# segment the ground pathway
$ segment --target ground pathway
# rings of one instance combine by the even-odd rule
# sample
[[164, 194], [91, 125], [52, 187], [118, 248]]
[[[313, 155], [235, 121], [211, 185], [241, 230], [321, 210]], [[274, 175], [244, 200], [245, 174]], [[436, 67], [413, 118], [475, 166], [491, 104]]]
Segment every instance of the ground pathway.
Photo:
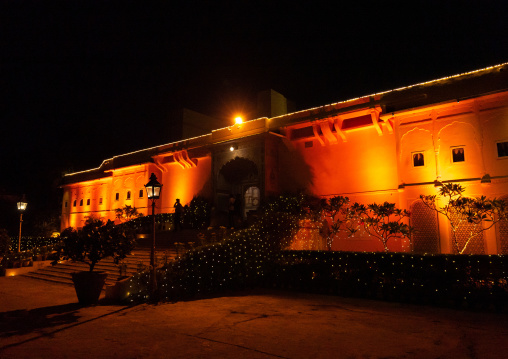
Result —
[[313, 358], [506, 358], [508, 351], [508, 318], [506, 314], [482, 313], [319, 295], [279, 291], [256, 291], [237, 293], [226, 296], [185, 302], [123, 306], [101, 302], [98, 306], [80, 307], [72, 287], [25, 277], [0, 277], [0, 358]]

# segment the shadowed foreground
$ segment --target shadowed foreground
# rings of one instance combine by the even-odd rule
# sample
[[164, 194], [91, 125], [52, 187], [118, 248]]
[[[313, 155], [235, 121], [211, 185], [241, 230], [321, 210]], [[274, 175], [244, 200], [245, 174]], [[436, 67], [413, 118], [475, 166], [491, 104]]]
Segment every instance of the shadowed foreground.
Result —
[[243, 292], [233, 296], [155, 305], [143, 304], [129, 307], [103, 303], [93, 307], [79, 307], [73, 287], [18, 277], [4, 278], [0, 280], [0, 358], [89, 358], [161, 358], [165, 357], [178, 358], [455, 358], [505, 358], [508, 347], [508, 318], [507, 314], [481, 313], [309, 294], [275, 291], [259, 291]]

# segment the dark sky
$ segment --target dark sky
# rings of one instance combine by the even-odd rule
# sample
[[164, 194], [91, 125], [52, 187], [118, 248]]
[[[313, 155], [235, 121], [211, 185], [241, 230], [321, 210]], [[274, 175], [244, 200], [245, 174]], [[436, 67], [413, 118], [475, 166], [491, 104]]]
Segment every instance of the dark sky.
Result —
[[501, 63], [508, 61], [508, 6], [506, 1], [413, 1], [401, 2], [333, 1], [317, 6], [314, 1], [271, 2], [267, 7], [258, 1], [183, 1], [179, 6], [175, 0], [157, 3], [122, 1], [29, 1], [15, 0], [0, 2], [0, 114], [2, 127], [0, 145], [0, 195], [18, 196], [25, 192], [33, 213], [58, 206], [58, 191], [54, 188], [63, 171], [88, 169], [97, 166], [108, 157], [167, 142], [171, 128], [170, 111], [184, 107], [217, 117], [230, 118], [235, 111], [253, 112], [257, 91], [273, 88], [295, 102], [299, 110]]

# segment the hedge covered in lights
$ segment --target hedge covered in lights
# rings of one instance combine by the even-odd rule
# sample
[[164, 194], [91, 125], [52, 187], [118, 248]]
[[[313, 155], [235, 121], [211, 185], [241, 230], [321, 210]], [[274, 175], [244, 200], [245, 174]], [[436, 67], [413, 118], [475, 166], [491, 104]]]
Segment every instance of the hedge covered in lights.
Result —
[[[508, 256], [454, 255], [414, 255], [402, 253], [373, 253], [314, 251], [278, 251], [269, 249], [266, 243], [258, 241], [257, 231], [245, 230], [237, 233], [231, 238], [222, 243], [196, 249], [180, 260], [159, 271], [159, 298], [169, 300], [183, 300], [224, 291], [258, 287], [282, 289], [402, 302], [471, 308], [508, 309]], [[149, 277], [141, 272], [136, 279], [147, 283], [136, 287], [147, 289]], [[137, 298], [147, 297], [147, 293], [143, 290], [137, 293]]]
[[[197, 248], [189, 252], [183, 257], [158, 271], [158, 298], [165, 300], [183, 300], [224, 291], [256, 287], [276, 288], [328, 294], [395, 301], [472, 308], [480, 307], [501, 310], [508, 310], [508, 256], [494, 255], [422, 255], [403, 253], [341, 252], [337, 251], [292, 251], [284, 250], [298, 229], [298, 222], [303, 214], [303, 196], [280, 198], [268, 205], [258, 222], [246, 229], [235, 232], [221, 242]], [[131, 301], [148, 299], [149, 276], [147, 272], [136, 274], [131, 280]]]
[[36, 260], [42, 260], [53, 259], [52, 255], [55, 250], [60, 240], [59, 238], [45, 237], [35, 237], [27, 236], [21, 238], [21, 252], [17, 252], [18, 238], [10, 238], [9, 250], [4, 253], [0, 253], [0, 272], [5, 268], [11, 268], [32, 265], [31, 263]]
[[[233, 232], [230, 236], [218, 243], [206, 246], [199, 247], [189, 252], [177, 261], [170, 263], [158, 273], [159, 292], [157, 297], [168, 300], [188, 299], [198, 295], [213, 293], [223, 290], [232, 290], [260, 286], [272, 271], [272, 267], [278, 252], [287, 246], [286, 242], [296, 228], [295, 217], [285, 213], [271, 213], [264, 216], [254, 225], [244, 230]], [[139, 273], [131, 279], [131, 288], [132, 300], [138, 300], [148, 298], [147, 292], [149, 277], [144, 273]]]
[[[35, 250], [37, 253], [41, 248], [46, 247], [52, 247], [58, 244], [61, 238], [57, 237], [41, 237], [25, 236], [21, 236], [21, 251], [30, 251]], [[18, 241], [18, 237], [11, 237], [10, 246], [10, 252], [17, 252]]]
[[492, 255], [415, 255], [404, 253], [383, 253], [284, 251], [277, 256], [271, 275], [273, 287], [357, 297], [416, 303], [475, 308], [479, 306], [499, 309], [508, 308], [508, 256]]

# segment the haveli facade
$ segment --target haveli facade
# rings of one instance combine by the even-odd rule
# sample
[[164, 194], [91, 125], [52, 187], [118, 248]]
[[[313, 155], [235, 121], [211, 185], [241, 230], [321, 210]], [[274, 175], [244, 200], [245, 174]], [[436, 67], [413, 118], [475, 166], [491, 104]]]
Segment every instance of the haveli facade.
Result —
[[[131, 205], [147, 216], [150, 207], [144, 188], [153, 172], [163, 185], [162, 196], [156, 205], [159, 212], [172, 212], [176, 197], [185, 205], [197, 194], [212, 200], [218, 219], [227, 212], [229, 196], [236, 193], [242, 196], [242, 213], [246, 218], [269, 196], [302, 190], [324, 197], [343, 195], [364, 204], [388, 201], [411, 211], [411, 224], [418, 229], [411, 244], [408, 240], [389, 242], [390, 250], [435, 253], [452, 253], [449, 223], [426, 208], [419, 199], [420, 194], [436, 194], [436, 183], [459, 183], [466, 187], [466, 195], [508, 199], [508, 63], [468, 73], [274, 117], [264, 117], [212, 131], [207, 134], [114, 157], [106, 160], [97, 168], [64, 176], [61, 227], [80, 227], [89, 215], [115, 220], [115, 208]], [[508, 254], [508, 224], [502, 223], [471, 243], [467, 253]], [[350, 238], [339, 238], [333, 242], [332, 250], [382, 251], [381, 242], [361, 235]]]

